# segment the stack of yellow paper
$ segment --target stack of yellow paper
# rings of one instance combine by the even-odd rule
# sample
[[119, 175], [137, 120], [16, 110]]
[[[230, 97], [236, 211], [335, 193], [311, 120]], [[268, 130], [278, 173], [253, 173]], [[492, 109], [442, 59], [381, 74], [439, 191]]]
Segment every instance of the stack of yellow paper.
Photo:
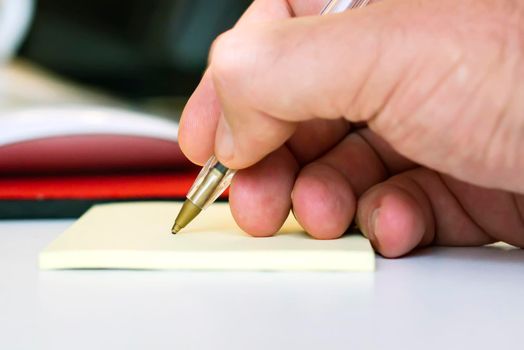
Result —
[[291, 270], [314, 271], [374, 271], [374, 254], [368, 240], [359, 235], [348, 235], [336, 240], [315, 240], [304, 233], [291, 215], [279, 233], [273, 237], [263, 238], [250, 237], [237, 227], [226, 203], [217, 203], [211, 206], [184, 230], [175, 236], [169, 232], [173, 221], [182, 203], [168, 202], [148, 202], [98, 205], [94, 207], [40, 253], [39, 264], [41, 269], [82, 269], [87, 268], [144, 269], [221, 270]]

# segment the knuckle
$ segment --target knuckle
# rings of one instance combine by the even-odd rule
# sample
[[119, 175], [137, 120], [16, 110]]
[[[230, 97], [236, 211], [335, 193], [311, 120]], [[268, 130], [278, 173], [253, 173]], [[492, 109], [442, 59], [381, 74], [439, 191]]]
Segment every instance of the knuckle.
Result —
[[232, 30], [231, 30], [218, 36], [214, 41], [211, 48], [209, 60], [209, 65], [215, 82], [224, 84], [239, 76], [239, 69], [241, 66], [240, 62], [241, 58], [238, 54], [239, 50], [242, 46], [237, 34]]

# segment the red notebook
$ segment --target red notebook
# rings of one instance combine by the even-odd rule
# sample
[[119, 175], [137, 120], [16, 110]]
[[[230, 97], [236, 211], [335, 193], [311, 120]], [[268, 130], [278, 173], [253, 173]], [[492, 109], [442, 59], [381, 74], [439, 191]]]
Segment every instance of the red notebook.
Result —
[[72, 175], [50, 176], [18, 176], [0, 177], [0, 219], [47, 218], [70, 218], [79, 217], [94, 204], [100, 203], [124, 201], [177, 200], [183, 200], [196, 176], [197, 170], [183, 172], [171, 171], [148, 173]]
[[184, 198], [196, 175], [197, 168], [189, 163], [180, 150], [177, 141], [178, 121], [123, 109], [80, 106], [76, 107], [42, 107], [11, 112], [0, 117], [0, 215], [2, 219], [77, 217], [95, 203], [113, 201], [146, 200], [168, 200]]
[[100, 174], [82, 175], [76, 174], [56, 176], [13, 176], [0, 178], [0, 200], [74, 200], [78, 199], [101, 200], [116, 199], [114, 200], [147, 199], [184, 198], [198, 172], [194, 171], [185, 172], [167, 171], [165, 172], [118, 174]]

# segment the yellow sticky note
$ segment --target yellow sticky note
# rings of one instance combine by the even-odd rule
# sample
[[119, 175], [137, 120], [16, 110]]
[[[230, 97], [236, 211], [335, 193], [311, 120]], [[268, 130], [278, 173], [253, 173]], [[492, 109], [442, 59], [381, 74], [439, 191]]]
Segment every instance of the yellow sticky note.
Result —
[[315, 240], [305, 233], [291, 215], [279, 233], [272, 237], [256, 238], [249, 236], [237, 227], [226, 203], [216, 203], [211, 206], [182, 231], [174, 236], [170, 232], [173, 221], [182, 204], [178, 202], [141, 202], [97, 205], [90, 210], [39, 254], [39, 265], [41, 269], [83, 269], [96, 268], [121, 269], [225, 270], [326, 271], [374, 271], [374, 253], [368, 240], [359, 235], [347, 235], [335, 240]]

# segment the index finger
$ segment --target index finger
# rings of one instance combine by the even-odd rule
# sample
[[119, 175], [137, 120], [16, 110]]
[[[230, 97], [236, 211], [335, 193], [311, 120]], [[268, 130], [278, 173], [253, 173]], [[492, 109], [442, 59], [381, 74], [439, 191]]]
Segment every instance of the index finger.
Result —
[[[200, 83], [189, 100], [183, 112], [180, 123], [178, 140], [181, 148], [185, 155], [193, 162], [197, 164], [204, 164], [213, 152], [217, 123], [221, 110], [210, 74], [208, 69], [204, 75]], [[239, 27], [246, 23], [282, 19], [291, 17], [318, 14], [328, 0], [255, 0], [235, 26]]]

